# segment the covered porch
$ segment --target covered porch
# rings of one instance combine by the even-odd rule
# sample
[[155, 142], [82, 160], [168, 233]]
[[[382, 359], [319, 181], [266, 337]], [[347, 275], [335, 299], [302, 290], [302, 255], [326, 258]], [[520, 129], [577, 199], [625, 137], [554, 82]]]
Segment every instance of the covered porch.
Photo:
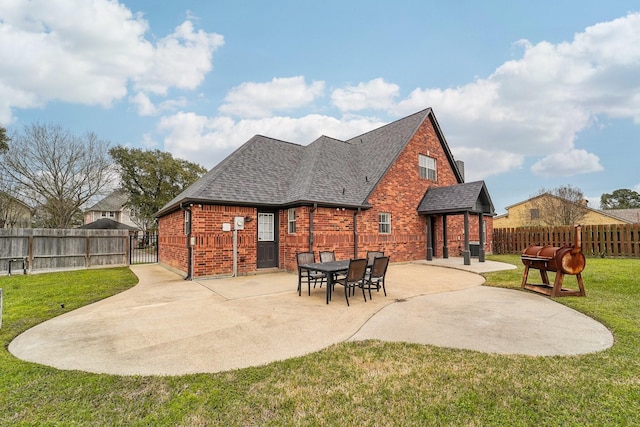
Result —
[[485, 262], [486, 244], [486, 218], [495, 216], [494, 207], [483, 180], [474, 182], [442, 187], [432, 187], [427, 190], [418, 207], [418, 214], [426, 216], [426, 261], [432, 261], [434, 257], [434, 247], [436, 243], [434, 226], [436, 218], [442, 218], [442, 258], [449, 259], [449, 231], [448, 218], [452, 216], [463, 216], [463, 238], [462, 255], [464, 265], [471, 265], [470, 232], [470, 216], [477, 216], [478, 256], [479, 262]]

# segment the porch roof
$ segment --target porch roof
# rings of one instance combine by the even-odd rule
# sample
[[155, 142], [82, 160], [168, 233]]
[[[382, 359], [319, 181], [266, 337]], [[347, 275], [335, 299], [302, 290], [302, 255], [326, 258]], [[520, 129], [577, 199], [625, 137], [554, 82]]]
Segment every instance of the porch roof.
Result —
[[426, 192], [418, 207], [418, 213], [428, 215], [459, 214], [467, 212], [472, 213], [480, 213], [488, 215], [495, 215], [495, 210], [484, 181], [474, 181], [476, 182], [465, 183], [443, 187], [430, 187]]

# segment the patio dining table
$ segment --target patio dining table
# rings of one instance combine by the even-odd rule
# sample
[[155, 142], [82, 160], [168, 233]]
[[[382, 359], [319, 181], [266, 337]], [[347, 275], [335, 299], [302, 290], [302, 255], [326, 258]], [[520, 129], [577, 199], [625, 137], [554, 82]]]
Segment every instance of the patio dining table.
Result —
[[331, 297], [334, 276], [339, 273], [346, 273], [349, 268], [350, 260], [340, 260], [336, 261], [322, 262], [306, 264], [301, 264], [298, 269], [298, 275], [299, 285], [300, 287], [301, 276], [301, 272], [303, 269], [325, 273], [327, 277], [326, 304], [328, 304]]

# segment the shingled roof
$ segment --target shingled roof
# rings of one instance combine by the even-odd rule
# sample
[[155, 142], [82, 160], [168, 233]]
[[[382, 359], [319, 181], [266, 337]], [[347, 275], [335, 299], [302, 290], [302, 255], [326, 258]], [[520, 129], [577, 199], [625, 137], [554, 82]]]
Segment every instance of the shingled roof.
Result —
[[116, 190], [98, 202], [86, 211], [117, 211], [121, 210], [128, 200], [128, 196], [126, 192]]
[[304, 204], [317, 204], [323, 206], [358, 207], [369, 208], [368, 197], [383, 176], [410, 140], [424, 120], [430, 119], [459, 183], [463, 180], [431, 109], [429, 108], [348, 140], [344, 141], [322, 136], [308, 145], [304, 146], [258, 135], [253, 137], [161, 209], [155, 216], [161, 216], [186, 203], [207, 203], [283, 207]]
[[487, 190], [484, 181], [478, 181], [474, 182], [466, 183], [451, 186], [441, 187], [432, 187], [428, 189], [419, 205], [418, 210], [419, 214], [458, 214], [466, 212], [473, 213], [494, 214], [494, 207]]

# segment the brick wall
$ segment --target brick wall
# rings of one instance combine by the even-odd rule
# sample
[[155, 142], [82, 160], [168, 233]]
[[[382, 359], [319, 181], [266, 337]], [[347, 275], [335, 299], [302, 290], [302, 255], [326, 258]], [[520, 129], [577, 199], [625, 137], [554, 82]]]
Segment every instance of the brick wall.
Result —
[[188, 262], [187, 238], [184, 232], [184, 211], [178, 210], [158, 219], [158, 250], [159, 262], [167, 265], [186, 274]]

